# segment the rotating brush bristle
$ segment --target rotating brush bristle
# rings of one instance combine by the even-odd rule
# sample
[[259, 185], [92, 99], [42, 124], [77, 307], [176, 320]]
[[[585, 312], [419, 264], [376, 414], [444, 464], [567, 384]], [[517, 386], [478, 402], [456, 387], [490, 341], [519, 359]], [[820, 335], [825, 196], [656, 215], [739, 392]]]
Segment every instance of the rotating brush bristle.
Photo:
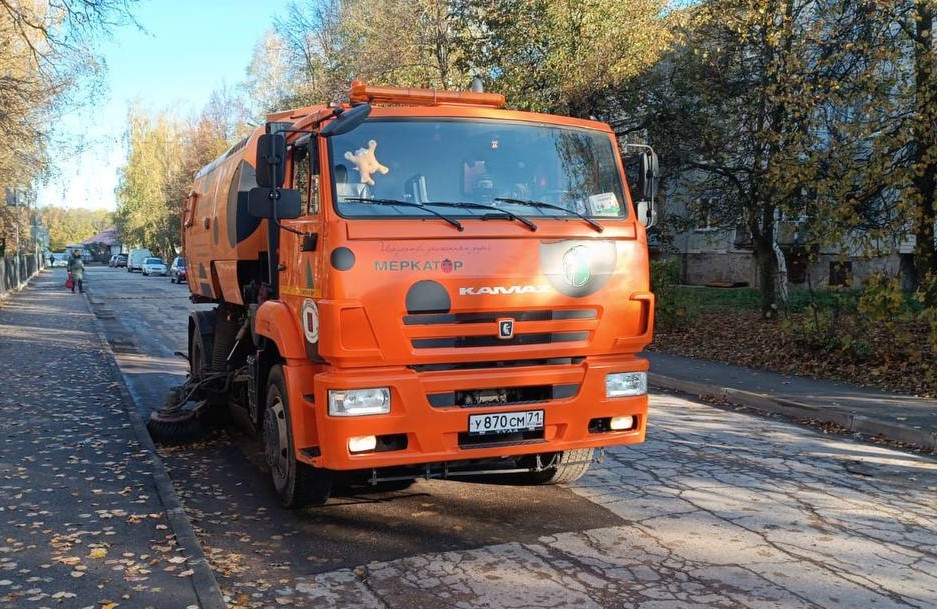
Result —
[[189, 411], [167, 415], [155, 410], [151, 415], [147, 423], [147, 429], [151, 437], [156, 444], [166, 445], [181, 444], [192, 442], [198, 439], [202, 433], [202, 426], [195, 412]]

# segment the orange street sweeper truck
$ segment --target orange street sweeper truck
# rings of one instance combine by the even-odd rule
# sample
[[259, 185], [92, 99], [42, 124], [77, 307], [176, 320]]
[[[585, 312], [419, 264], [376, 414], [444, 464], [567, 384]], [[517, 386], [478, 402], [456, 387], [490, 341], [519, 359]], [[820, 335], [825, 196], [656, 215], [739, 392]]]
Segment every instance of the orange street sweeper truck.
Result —
[[504, 472], [523, 483], [564, 483], [581, 477], [602, 447], [642, 442], [647, 423], [646, 361], [636, 356], [652, 339], [654, 297], [650, 291], [646, 228], [653, 219], [656, 155], [642, 147], [637, 180], [629, 187], [615, 134], [602, 122], [505, 109], [501, 94], [369, 86], [355, 81], [347, 101], [280, 112], [197, 174], [184, 208], [183, 243], [193, 301], [216, 304], [212, 310], [191, 313], [188, 322], [190, 376], [152, 416], [148, 426], [158, 441], [184, 437], [214, 406], [235, 410], [261, 434], [275, 489], [286, 507], [327, 501], [334, 479], [344, 476], [377, 482]]

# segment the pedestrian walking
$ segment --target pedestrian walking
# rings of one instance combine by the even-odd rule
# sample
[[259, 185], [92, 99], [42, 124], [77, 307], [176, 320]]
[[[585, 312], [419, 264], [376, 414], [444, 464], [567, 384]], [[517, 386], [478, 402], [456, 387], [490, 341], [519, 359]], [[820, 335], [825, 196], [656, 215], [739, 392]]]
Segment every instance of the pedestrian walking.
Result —
[[71, 290], [74, 294], [76, 286], [79, 293], [83, 293], [84, 265], [79, 251], [75, 250], [72, 257], [68, 260], [67, 269], [69, 275], [73, 282], [72, 285]]

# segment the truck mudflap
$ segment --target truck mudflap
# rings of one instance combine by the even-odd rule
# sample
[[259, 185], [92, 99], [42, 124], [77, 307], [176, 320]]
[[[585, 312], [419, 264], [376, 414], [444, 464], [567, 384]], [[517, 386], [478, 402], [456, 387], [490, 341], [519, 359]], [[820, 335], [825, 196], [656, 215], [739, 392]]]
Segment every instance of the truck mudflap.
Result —
[[[644, 441], [647, 416], [647, 394], [612, 399], [606, 397], [606, 374], [614, 372], [646, 372], [647, 361], [633, 358], [598, 358], [565, 365], [526, 368], [422, 372], [401, 368], [315, 372], [312, 366], [287, 366], [288, 376], [297, 380], [291, 387], [290, 404], [299, 427], [293, 430], [298, 459], [320, 468], [339, 470], [358, 470], [520, 456], [638, 443]], [[391, 412], [358, 416], [335, 416], [328, 411], [329, 391], [388, 387]]]

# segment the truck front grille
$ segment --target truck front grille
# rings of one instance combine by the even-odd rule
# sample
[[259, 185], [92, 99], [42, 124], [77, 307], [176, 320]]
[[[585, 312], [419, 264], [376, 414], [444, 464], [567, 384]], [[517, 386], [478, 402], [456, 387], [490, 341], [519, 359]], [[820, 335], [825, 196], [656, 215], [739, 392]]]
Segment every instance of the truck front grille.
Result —
[[440, 348], [457, 348], [498, 347], [539, 344], [549, 344], [567, 342], [578, 342], [587, 340], [589, 332], [550, 332], [544, 333], [518, 334], [508, 339], [503, 339], [496, 336], [464, 336], [414, 339], [410, 342], [415, 349]]
[[441, 363], [412, 365], [408, 367], [417, 372], [453, 371], [458, 370], [493, 370], [506, 368], [527, 367], [562, 366], [577, 365], [583, 362], [585, 357], [563, 357], [559, 358], [515, 359], [488, 361], [479, 361], [455, 363]]
[[491, 388], [471, 388], [452, 391], [427, 394], [427, 401], [435, 408], [448, 408], [452, 407], [469, 408], [539, 404], [573, 397], [579, 392], [580, 384], [563, 384], [561, 385], [540, 385], [513, 387]]
[[469, 324], [488, 324], [495, 323], [498, 318], [511, 318], [519, 322], [530, 321], [546, 321], [592, 319], [597, 319], [597, 311], [593, 309], [573, 309], [569, 310], [545, 310], [511, 311], [494, 312], [486, 311], [458, 313], [444, 313], [410, 314], [403, 317], [404, 325], [446, 325]]

